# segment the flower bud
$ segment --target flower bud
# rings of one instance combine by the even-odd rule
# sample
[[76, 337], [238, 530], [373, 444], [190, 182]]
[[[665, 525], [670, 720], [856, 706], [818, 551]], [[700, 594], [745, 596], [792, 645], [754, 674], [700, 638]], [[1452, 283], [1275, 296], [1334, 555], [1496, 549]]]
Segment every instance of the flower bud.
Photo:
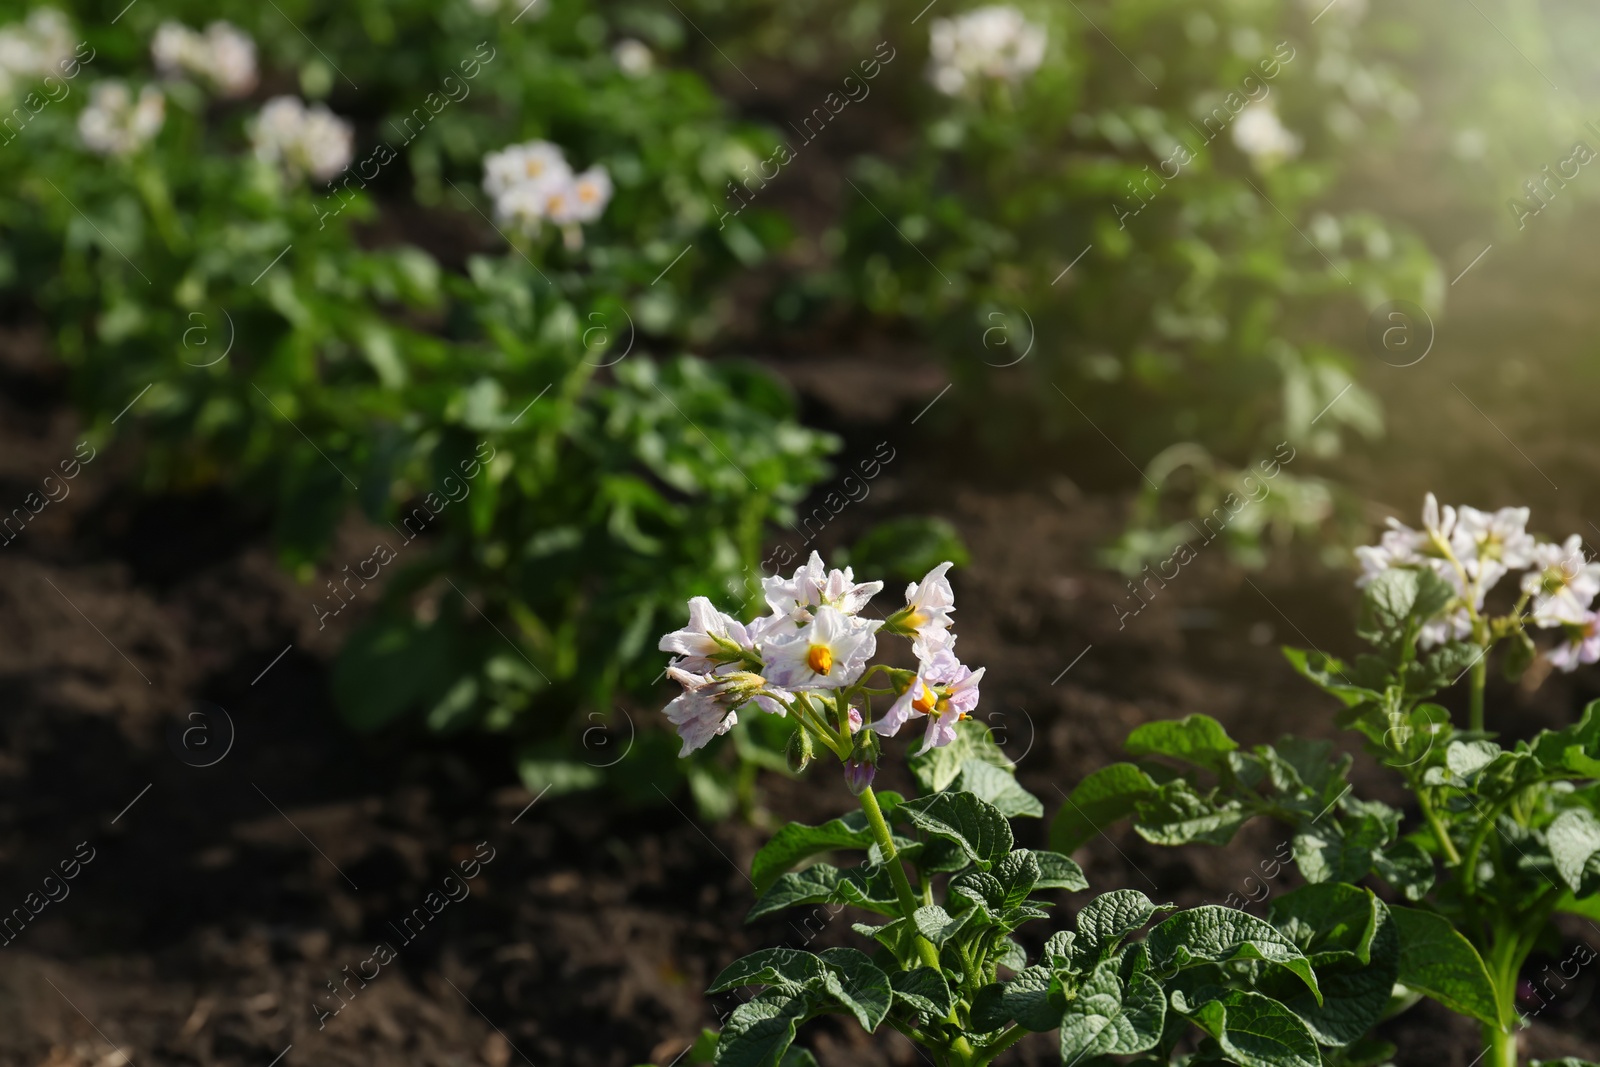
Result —
[[876, 764], [852, 758], [845, 762], [844, 767], [845, 783], [852, 795], [860, 796], [871, 784], [876, 773]]
[[813, 742], [809, 732], [803, 728], [799, 728], [791, 735], [786, 750], [787, 764], [791, 772], [798, 773], [802, 772], [813, 758], [814, 750]]

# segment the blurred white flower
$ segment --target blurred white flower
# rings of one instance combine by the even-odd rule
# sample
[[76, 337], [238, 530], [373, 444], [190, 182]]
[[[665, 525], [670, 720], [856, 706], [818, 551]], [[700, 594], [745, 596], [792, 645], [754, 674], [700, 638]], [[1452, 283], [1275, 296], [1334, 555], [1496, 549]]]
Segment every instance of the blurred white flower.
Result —
[[172, 20], [166, 20], [159, 26], [151, 44], [151, 53], [158, 70], [167, 78], [188, 74], [200, 78], [225, 97], [243, 97], [255, 88], [258, 78], [255, 43], [251, 37], [230, 23], [220, 20], [211, 23], [203, 34]]
[[70, 20], [61, 12], [51, 7], [42, 7], [31, 12], [25, 21], [0, 27], [0, 95], [6, 94], [18, 83], [60, 72], [59, 67], [74, 54], [74, 41]]
[[993, 5], [979, 8], [953, 18], [932, 20], [930, 30], [931, 78], [936, 88], [949, 95], [957, 95], [977, 87], [982, 79], [1016, 82], [1037, 69], [1043, 61], [1047, 43], [1047, 34], [1044, 28], [1028, 21], [1018, 9], [1007, 5]]
[[1522, 591], [1532, 597], [1532, 618], [1537, 625], [1544, 627], [1581, 624], [1590, 620], [1589, 608], [1600, 589], [1600, 563], [1588, 561], [1584, 553], [1581, 535], [1573, 534], [1564, 544], [1544, 543], [1536, 546], [1532, 553], [1531, 569], [1521, 577]]
[[279, 96], [271, 99], [263, 107], [252, 128], [252, 139], [257, 157], [265, 162], [278, 165], [292, 178], [308, 175], [319, 181], [327, 181], [339, 174], [352, 160], [353, 129], [349, 123], [336, 117], [325, 105], [319, 103], [308, 107], [297, 97]]
[[1481, 591], [1485, 592], [1510, 570], [1528, 567], [1534, 562], [1535, 540], [1525, 529], [1531, 512], [1528, 508], [1503, 508], [1493, 512], [1485, 512], [1469, 506], [1459, 508], [1456, 526], [1450, 536], [1451, 547], [1459, 561]]
[[1564, 672], [1571, 672], [1579, 665], [1600, 662], [1600, 613], [1584, 612], [1582, 619], [1565, 625], [1567, 639], [1546, 654], [1551, 665]]
[[640, 41], [630, 38], [618, 41], [612, 51], [613, 59], [619, 69], [627, 76], [636, 78], [646, 76], [653, 68], [655, 62], [650, 48]]
[[1282, 124], [1274, 107], [1264, 101], [1247, 105], [1234, 121], [1231, 133], [1236, 147], [1256, 163], [1268, 165], [1297, 155], [1302, 147], [1302, 140]]
[[136, 100], [123, 82], [109, 80], [96, 83], [90, 88], [90, 103], [79, 116], [78, 126], [81, 139], [89, 150], [101, 155], [122, 156], [131, 154], [153, 138], [164, 124], [164, 95], [153, 86], [144, 86]]
[[605, 168], [596, 165], [575, 176], [560, 147], [548, 141], [532, 141], [489, 153], [484, 160], [484, 190], [495, 198], [496, 216], [528, 233], [535, 233], [543, 220], [562, 227], [569, 248], [581, 246], [580, 224], [593, 222], [602, 215], [611, 198], [614, 187]]

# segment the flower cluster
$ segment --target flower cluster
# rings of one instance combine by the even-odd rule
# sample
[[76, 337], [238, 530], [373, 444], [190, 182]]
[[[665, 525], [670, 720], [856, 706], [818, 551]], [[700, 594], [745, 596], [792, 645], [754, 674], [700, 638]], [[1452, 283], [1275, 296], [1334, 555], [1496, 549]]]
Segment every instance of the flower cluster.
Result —
[[489, 153], [484, 160], [484, 188], [495, 200], [496, 216], [529, 234], [536, 233], [545, 219], [563, 228], [569, 244], [582, 243], [578, 225], [599, 219], [612, 197], [612, 183], [605, 168], [597, 165], [575, 175], [560, 147], [549, 141], [535, 140]]
[[930, 30], [931, 78], [936, 88], [949, 95], [959, 95], [980, 86], [984, 80], [1016, 82], [1037, 69], [1043, 61], [1047, 40], [1046, 29], [1027, 20], [1016, 8], [1004, 4], [978, 8], [953, 18], [933, 20]]
[[[658, 647], [676, 656], [667, 672], [684, 690], [666, 706], [666, 715], [680, 733], [683, 756], [729, 730], [738, 720], [738, 713], [753, 709], [794, 718], [803, 767], [814, 737], [846, 762], [847, 779], [857, 793], [869, 783], [878, 755], [877, 736], [890, 737], [918, 716], [924, 721], [923, 751], [949, 744], [956, 736], [955, 725], [976, 707], [983, 670], [972, 671], [956, 658], [951, 623], [954, 600], [946, 561], [906, 588], [906, 605], [884, 620], [862, 617], [869, 602], [884, 587], [882, 582], [857, 583], [850, 568], [828, 570], [816, 552], [790, 577], [774, 576], [763, 579], [763, 596], [771, 613], [745, 624], [719, 611], [704, 596], [690, 600], [688, 625], [662, 637]], [[873, 663], [880, 633], [908, 638], [917, 663], [914, 671]], [[881, 719], [870, 720], [872, 697], [894, 698]], [[873, 689], [867, 683], [881, 671], [888, 685]]]
[[252, 128], [252, 139], [256, 155], [262, 161], [280, 166], [292, 179], [308, 175], [320, 181], [327, 181], [338, 175], [351, 161], [353, 134], [351, 124], [336, 117], [323, 103], [309, 106], [294, 96], [279, 96], [271, 99], [263, 107]]
[[1513, 571], [1521, 571], [1519, 599], [1499, 629], [1520, 624], [1561, 631], [1564, 640], [1547, 654], [1551, 664], [1564, 671], [1600, 660], [1600, 614], [1591, 607], [1600, 589], [1600, 563], [1587, 559], [1581, 536], [1574, 534], [1561, 543], [1541, 542], [1526, 531], [1530, 509], [1509, 507], [1489, 512], [1470, 507], [1441, 507], [1431, 492], [1425, 500], [1420, 531], [1391, 518], [1378, 544], [1355, 549], [1363, 571], [1357, 585], [1365, 585], [1382, 572], [1395, 567], [1430, 570], [1453, 587], [1457, 597], [1422, 628], [1421, 640], [1425, 646], [1458, 639], [1488, 644], [1496, 628], [1483, 616], [1485, 597], [1498, 582]]
[[1270, 165], [1299, 154], [1302, 146], [1302, 140], [1282, 124], [1274, 106], [1263, 101], [1247, 105], [1238, 115], [1233, 124], [1232, 135], [1236, 147], [1258, 165]]
[[110, 156], [127, 156], [138, 150], [159, 132], [165, 119], [165, 97], [153, 86], [144, 86], [136, 98], [125, 83], [113, 79], [95, 83], [90, 89], [90, 103], [78, 117], [79, 134], [85, 146], [96, 154]]
[[258, 78], [255, 43], [250, 36], [226, 21], [213, 21], [202, 34], [175, 21], [169, 20], [161, 24], [152, 40], [151, 53], [156, 66], [163, 75], [174, 78], [187, 73], [206, 82], [221, 96], [233, 98], [246, 96], [255, 88]]
[[66, 16], [54, 8], [42, 7], [31, 12], [25, 21], [0, 27], [0, 98], [10, 96], [18, 83], [56, 73], [58, 66], [74, 54], [74, 43], [70, 24]]

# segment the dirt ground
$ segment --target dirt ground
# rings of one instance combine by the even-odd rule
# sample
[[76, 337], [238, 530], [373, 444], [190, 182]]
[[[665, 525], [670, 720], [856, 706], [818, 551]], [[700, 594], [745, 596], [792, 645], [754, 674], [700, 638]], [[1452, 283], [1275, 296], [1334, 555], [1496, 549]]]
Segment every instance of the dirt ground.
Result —
[[[744, 873], [763, 830], [739, 821], [700, 825], [679, 785], [661, 782], [665, 803], [621, 808], [600, 796], [531, 797], [498, 744], [352, 736], [341, 727], [328, 699], [328, 665], [339, 635], [314, 628], [304, 589], [274, 563], [263, 516], [225, 495], [143, 499], [130, 489], [134, 456], [115, 445], [0, 553], [0, 910], [36, 899], [51, 869], [76, 856], [83, 863], [68, 896], [52, 901], [0, 951], [0, 1066], [117, 1067], [118, 1064], [618, 1067], [671, 1060], [733, 1003], [701, 994], [709, 979], [736, 956], [767, 944], [800, 943], [813, 935], [776, 918], [741, 924], [753, 895]], [[863, 371], [849, 361], [778, 364], [807, 397], [807, 420], [843, 431], [840, 469], [872, 454], [880, 441], [896, 450], [867, 498], [850, 506], [815, 541], [826, 553], [875, 521], [912, 510], [950, 519], [971, 547], [972, 565], [957, 574], [964, 660], [988, 667], [981, 710], [1051, 814], [1062, 791], [1116, 756], [1131, 727], [1149, 720], [1204, 711], [1248, 744], [1292, 731], [1330, 737], [1327, 706], [1289, 672], [1275, 646], [1286, 642], [1349, 650], [1353, 596], [1347, 578], [1290, 555], [1249, 574], [1206, 551], [1137, 616], [1119, 618], [1123, 582], [1095, 565], [1095, 553], [1125, 520], [1128, 492], [1085, 493], [1065, 452], [1033, 467], [994, 471], [965, 453], [960, 427], [911, 424], [943, 382], [938, 366], [914, 359]], [[1567, 495], [1547, 493], [1481, 426], [1426, 461], [1382, 474], [1385, 452], [1354, 458], [1353, 472], [1391, 489], [1385, 500], [1409, 513], [1428, 485], [1447, 485], [1460, 465], [1575, 525], [1600, 458], [1566, 449], [1561, 422], [1504, 428], [1556, 469]], [[18, 501], [80, 442], [63, 375], [40, 337], [24, 328], [0, 336], [0, 494]], [[1252, 826], [1228, 849], [1156, 849], [1119, 826], [1082, 850], [1080, 858], [1096, 890], [1130, 887], [1185, 904], [1222, 901], [1278, 843], [1272, 829]], [[1600, 682], [1592, 672], [1496, 695], [1491, 722], [1519, 735], [1569, 718]], [[1468, 1067], [1475, 1034], [1443, 1012], [1424, 1005], [1387, 1026], [1404, 1063]], [[1600, 1056], [1600, 1028], [1588, 1014], [1593, 983], [1576, 985], [1527, 1033], [1532, 1056]], [[1420, 373], [1386, 387], [1403, 406], [1389, 448], [1427, 452], [1428, 424], [1405, 417], [1456, 375], [1471, 391], [1505, 386], [1480, 369]], [[918, 1062], [905, 1040], [821, 1023], [804, 1040], [826, 1065]], [[764, 797], [773, 819], [821, 820], [844, 810], [848, 797], [828, 772], [768, 783]], [[424, 930], [400, 927], [453, 871], [473, 871], [466, 898], [450, 902]], [[1048, 1036], [1018, 1045], [1017, 1063], [1055, 1062]], [[847, 913], [825, 926], [812, 944], [851, 943]], [[829, 392], [848, 365], [870, 388]], [[848, 399], [867, 391], [891, 398], [859, 410]], [[366, 982], [379, 941], [397, 946]], [[1045, 826], [1019, 826], [1019, 838], [1040, 846]]]

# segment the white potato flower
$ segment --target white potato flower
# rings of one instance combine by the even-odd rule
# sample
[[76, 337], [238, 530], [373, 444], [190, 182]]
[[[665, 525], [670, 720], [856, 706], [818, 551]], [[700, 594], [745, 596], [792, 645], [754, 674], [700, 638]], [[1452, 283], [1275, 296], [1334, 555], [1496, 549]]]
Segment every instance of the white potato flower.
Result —
[[153, 86], [144, 86], [136, 99], [124, 82], [108, 80], [96, 83], [90, 89], [90, 103], [79, 116], [78, 125], [81, 140], [90, 151], [107, 156], [124, 156], [132, 154], [154, 137], [164, 123], [165, 99], [162, 93]]
[[637, 78], [650, 73], [654, 66], [654, 57], [648, 46], [635, 39], [629, 38], [618, 41], [612, 51], [613, 59], [619, 69], [627, 76]]
[[1246, 106], [1233, 121], [1232, 136], [1236, 147], [1258, 164], [1269, 165], [1298, 155], [1302, 147], [1302, 140], [1283, 125], [1274, 106], [1265, 102], [1256, 102]]
[[958, 95], [978, 87], [983, 80], [1017, 82], [1037, 69], [1043, 61], [1048, 39], [1045, 28], [1028, 21], [1018, 9], [1007, 5], [994, 5], [978, 8], [954, 18], [933, 20], [930, 27], [931, 80], [939, 90], [949, 95]]
[[291, 178], [309, 176], [319, 181], [328, 181], [340, 173], [351, 161], [353, 154], [353, 130], [349, 123], [337, 117], [323, 104], [307, 105], [296, 97], [280, 96], [267, 101], [252, 127], [252, 139], [257, 157], [263, 161], [280, 166]]
[[243, 97], [255, 88], [258, 78], [255, 43], [249, 35], [224, 20], [213, 21], [202, 34], [171, 19], [159, 25], [151, 44], [152, 58], [160, 72], [166, 77], [177, 77], [187, 74], [200, 79], [221, 95], [228, 97]]
[[613, 185], [606, 169], [597, 165], [575, 175], [560, 146], [548, 141], [535, 140], [488, 153], [485, 157], [483, 187], [495, 200], [496, 217], [528, 233], [535, 233], [544, 220], [562, 227], [568, 247], [581, 247], [581, 224], [598, 220], [612, 197]]

